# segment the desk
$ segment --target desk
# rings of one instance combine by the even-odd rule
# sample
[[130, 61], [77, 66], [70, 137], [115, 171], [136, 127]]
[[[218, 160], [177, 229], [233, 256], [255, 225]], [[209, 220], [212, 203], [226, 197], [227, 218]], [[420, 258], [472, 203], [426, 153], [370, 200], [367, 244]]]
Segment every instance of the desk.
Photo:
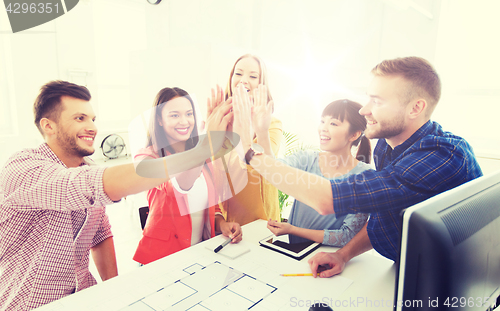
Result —
[[[329, 301], [334, 310], [392, 310], [395, 274], [395, 266], [392, 261], [369, 253], [362, 254], [349, 262], [339, 278], [317, 279], [310, 277], [279, 277], [279, 273], [307, 272], [308, 266], [307, 261], [314, 253], [299, 261], [259, 246], [258, 241], [270, 235], [270, 231], [266, 227], [266, 221], [258, 220], [242, 227], [243, 233], [243, 243], [250, 248], [249, 252], [233, 260], [206, 249], [206, 241], [135, 270], [36, 309], [39, 311], [78, 310], [120, 310], [156, 291], [170, 281], [172, 283], [187, 275], [181, 268], [195, 263], [205, 266], [212, 264], [216, 261], [240, 271], [278, 289], [254, 306], [251, 311], [273, 311], [308, 310], [312, 299], [304, 298], [303, 294], [314, 292], [322, 302]], [[352, 284], [340, 294], [328, 290], [337, 287], [341, 280], [353, 280]], [[323, 246], [314, 252], [337, 250], [332, 247]]]

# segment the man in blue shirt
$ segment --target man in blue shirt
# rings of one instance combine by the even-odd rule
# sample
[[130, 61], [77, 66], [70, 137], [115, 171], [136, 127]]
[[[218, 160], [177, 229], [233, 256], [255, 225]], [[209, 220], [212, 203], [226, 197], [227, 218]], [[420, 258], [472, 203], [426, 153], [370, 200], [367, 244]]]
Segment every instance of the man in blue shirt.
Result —
[[[373, 248], [389, 259], [396, 260], [399, 255], [399, 246], [401, 219], [400, 213], [404, 209], [480, 176], [482, 173], [470, 145], [462, 138], [445, 131], [435, 122], [430, 121], [430, 117], [440, 97], [441, 85], [439, 77], [430, 63], [420, 57], [408, 57], [382, 61], [372, 71], [373, 79], [368, 88], [369, 102], [358, 112], [367, 119], [366, 137], [379, 140], [374, 151], [376, 170], [369, 170], [340, 181], [317, 180], [312, 186], [310, 181], [315, 179], [309, 176], [298, 178], [293, 183], [287, 182], [291, 173], [298, 177], [300, 173], [292, 168], [277, 164], [265, 154], [251, 156], [247, 135], [242, 136], [243, 147], [249, 149], [247, 160], [258, 172], [282, 191], [309, 205], [322, 214], [371, 213], [370, 220], [360, 232], [341, 249], [334, 253], [318, 253], [308, 261], [315, 277], [319, 265], [327, 265], [331, 268], [320, 273], [320, 277], [329, 277], [341, 272], [350, 259]], [[243, 122], [244, 116], [240, 111], [245, 109], [245, 100], [234, 98], [235, 122]], [[253, 108], [252, 115], [257, 115], [262, 110], [259, 120], [265, 120], [268, 108], [258, 108], [266, 105], [259, 104]], [[275, 173], [286, 178], [273, 178]]]

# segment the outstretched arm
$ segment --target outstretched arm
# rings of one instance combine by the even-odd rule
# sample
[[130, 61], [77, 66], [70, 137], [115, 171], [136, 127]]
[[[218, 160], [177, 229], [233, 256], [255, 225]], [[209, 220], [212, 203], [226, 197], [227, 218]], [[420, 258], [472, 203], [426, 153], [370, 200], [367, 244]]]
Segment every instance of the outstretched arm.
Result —
[[141, 192], [152, 188], [165, 182], [171, 177], [202, 165], [208, 158], [217, 153], [226, 138], [226, 130], [228, 123], [233, 119], [233, 112], [230, 112], [231, 106], [231, 102], [226, 102], [213, 108], [210, 116], [207, 121], [207, 135], [200, 136], [200, 141], [196, 147], [184, 152], [157, 159], [143, 160], [136, 164], [136, 168], [133, 164], [129, 164], [111, 167], [106, 169], [103, 176], [104, 190], [109, 197], [114, 201], [118, 200], [125, 196]]
[[[332, 191], [330, 181], [323, 177], [288, 166], [268, 155], [263, 154], [261, 155], [255, 155], [250, 162], [250, 165], [270, 183], [283, 192], [292, 196], [296, 199], [308, 205], [317, 211], [320, 215], [325, 215], [334, 213]], [[250, 144], [246, 144], [245, 150], [250, 149]]]
[[[231, 103], [231, 98], [224, 102], [223, 100], [224, 96], [224, 93], [218, 84], [217, 86], [217, 96], [212, 88], [212, 98], [207, 100], [207, 124], [208, 128], [213, 128], [213, 123], [222, 118], [229, 112], [232, 106]], [[193, 185], [196, 180], [200, 175], [203, 167], [203, 165], [199, 165], [191, 169], [184, 171], [177, 176], [176, 177], [178, 184], [181, 189], [186, 191], [190, 189]], [[225, 115], [216, 115], [219, 113], [223, 114]], [[219, 110], [215, 108], [220, 107]]]

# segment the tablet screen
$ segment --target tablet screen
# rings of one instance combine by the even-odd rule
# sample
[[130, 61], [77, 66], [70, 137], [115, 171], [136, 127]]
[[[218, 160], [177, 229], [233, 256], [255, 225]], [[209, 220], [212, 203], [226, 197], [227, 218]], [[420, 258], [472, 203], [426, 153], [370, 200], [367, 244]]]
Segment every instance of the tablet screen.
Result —
[[306, 256], [320, 246], [321, 244], [313, 241], [301, 238], [291, 235], [284, 235], [276, 237], [277, 236], [272, 235], [260, 241], [260, 245], [274, 250], [299, 260]]
[[[298, 254], [316, 242], [308, 240], [303, 242], [294, 242], [295, 240], [295, 236], [291, 235], [286, 235], [289, 237], [281, 236], [277, 238], [275, 237], [270, 238], [266, 242], [282, 248], [286, 249], [295, 253]], [[280, 238], [283, 237], [285, 238]]]

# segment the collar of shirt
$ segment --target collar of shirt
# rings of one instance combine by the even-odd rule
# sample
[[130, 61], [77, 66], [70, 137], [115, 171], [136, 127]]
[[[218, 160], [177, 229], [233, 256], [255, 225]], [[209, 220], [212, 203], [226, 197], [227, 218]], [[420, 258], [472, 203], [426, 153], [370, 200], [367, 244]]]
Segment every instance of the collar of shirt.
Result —
[[[39, 149], [44, 156], [52, 160], [57, 163], [62, 165], [66, 168], [68, 168], [61, 160], [53, 151], [49, 146], [47, 143], [42, 143], [44, 144], [41, 144]], [[94, 161], [90, 158], [88, 157], [84, 157], [83, 162], [78, 166], [91, 165], [95, 165]]]
[[404, 142], [393, 149], [391, 147], [386, 141], [386, 139], [379, 139], [379, 140], [374, 151], [374, 160], [377, 170], [381, 169], [398, 157], [416, 142], [433, 131], [434, 125], [433, 127], [434, 122], [428, 121], [423, 125], [409, 138]]

